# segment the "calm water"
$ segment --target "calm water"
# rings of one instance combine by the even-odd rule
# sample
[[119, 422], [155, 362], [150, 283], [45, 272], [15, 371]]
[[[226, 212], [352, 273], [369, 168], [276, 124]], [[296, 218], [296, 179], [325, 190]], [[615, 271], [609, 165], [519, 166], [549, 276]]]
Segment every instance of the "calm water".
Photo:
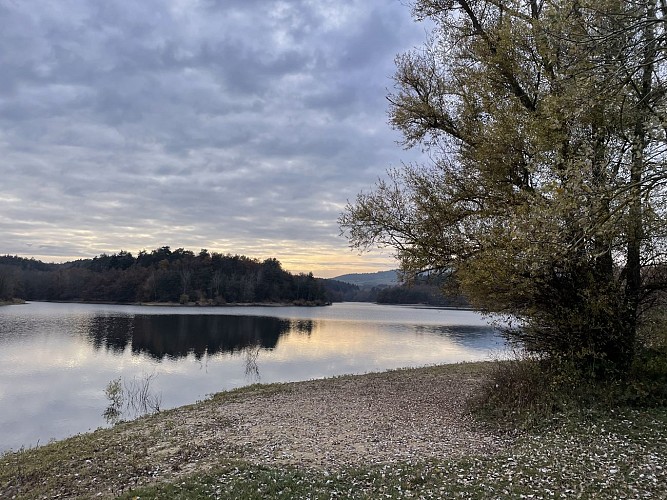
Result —
[[345, 303], [319, 308], [279, 307], [170, 308], [165, 307], [32, 303], [0, 308], [0, 451], [39, 444], [107, 425], [102, 415], [109, 403], [103, 391], [110, 381], [121, 377], [126, 383], [151, 378], [151, 390], [161, 398], [161, 408], [170, 408], [203, 399], [212, 393], [258, 382], [295, 381], [343, 374], [382, 371], [393, 368], [473, 360], [488, 359], [501, 351], [505, 343], [480, 315], [469, 311], [353, 303]]

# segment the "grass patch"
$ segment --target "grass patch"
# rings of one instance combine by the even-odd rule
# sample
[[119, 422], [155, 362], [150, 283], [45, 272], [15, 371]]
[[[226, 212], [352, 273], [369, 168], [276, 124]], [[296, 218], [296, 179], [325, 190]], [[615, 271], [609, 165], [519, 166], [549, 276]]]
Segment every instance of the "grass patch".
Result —
[[285, 391], [289, 391], [290, 387], [289, 383], [276, 382], [267, 384], [257, 383], [222, 392], [211, 394], [208, 398], [214, 402], [219, 403], [231, 401], [251, 395], [254, 397], [268, 397]]
[[470, 399], [469, 406], [471, 412], [482, 422], [503, 430], [534, 430], [547, 429], [561, 421], [576, 420], [634, 408], [664, 408], [667, 404], [667, 357], [662, 354], [658, 357], [646, 354], [638, 357], [631, 371], [622, 378], [599, 381], [582, 376], [576, 370], [566, 363], [524, 357], [520, 359], [498, 362], [482, 385], [479, 393]]
[[27, 498], [50, 497], [62, 494], [71, 495], [72, 491], [83, 496], [95, 489], [96, 484], [113, 484], [114, 480], [119, 474], [129, 478], [141, 476], [151, 464], [147, 451], [151, 444], [150, 436], [133, 435], [131, 439], [124, 435], [124, 431], [130, 424], [122, 423], [111, 429], [99, 430], [95, 433], [78, 435], [63, 441], [57, 441], [41, 447], [24, 449], [14, 453], [7, 453], [0, 457], [0, 498]]
[[25, 302], [23, 299], [13, 298], [14, 299], [4, 300], [0, 300], [0, 306], [11, 305], [16, 305], [25, 304]]

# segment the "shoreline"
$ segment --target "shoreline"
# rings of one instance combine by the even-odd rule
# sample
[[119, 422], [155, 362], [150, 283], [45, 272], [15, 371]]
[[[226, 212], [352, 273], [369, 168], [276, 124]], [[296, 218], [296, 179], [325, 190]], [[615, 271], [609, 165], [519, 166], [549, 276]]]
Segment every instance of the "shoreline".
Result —
[[[253, 465], [306, 468], [323, 471], [368, 463], [369, 456], [379, 463], [447, 455], [455, 458], [474, 449], [486, 455], [504, 446], [503, 439], [477, 428], [465, 411], [465, 401], [488, 371], [491, 362], [478, 362], [404, 369], [287, 383], [258, 384], [216, 394], [206, 400], [82, 434], [34, 448], [5, 453], [0, 459], [0, 497], [56, 495], [110, 498], [128, 488], [176, 480], [190, 474], [209, 470], [221, 462], [241, 460]], [[18, 469], [31, 472], [16, 477]], [[46, 476], [48, 484], [41, 484]]]
[[271, 302], [254, 302], [226, 303], [220, 304], [191, 302], [183, 304], [176, 302], [121, 302], [99, 301], [79, 301], [73, 300], [69, 301], [59, 300], [30, 300], [16, 299], [12, 302], [0, 302], [0, 305], [13, 305], [26, 304], [32, 302], [59, 304], [109, 305], [139, 306], [156, 307], [156, 306], [163, 307], [187, 308], [230, 307], [322, 307], [331, 306], [331, 302], [321, 304], [309, 303], [293, 303]]
[[26, 303], [26, 301], [22, 299], [11, 299], [13, 300], [4, 301], [0, 301], [0, 306], [17, 305], [22, 305]]
[[258, 500], [268, 498], [562, 498], [667, 498], [667, 408], [620, 408], [604, 414], [564, 415], [539, 430], [504, 432], [473, 419], [466, 406], [499, 362], [477, 362], [414, 368], [289, 383], [259, 384], [213, 395], [206, 400], [34, 448], [0, 455], [0, 498], [220, 498]]

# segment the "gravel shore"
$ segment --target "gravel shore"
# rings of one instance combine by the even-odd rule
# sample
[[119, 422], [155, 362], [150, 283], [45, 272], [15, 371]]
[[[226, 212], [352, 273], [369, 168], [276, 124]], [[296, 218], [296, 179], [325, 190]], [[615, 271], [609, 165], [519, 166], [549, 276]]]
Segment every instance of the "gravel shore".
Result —
[[263, 465], [287, 465], [327, 471], [357, 465], [493, 454], [507, 445], [502, 439], [480, 429], [466, 412], [465, 403], [478, 385], [485, 370], [483, 363], [414, 369], [286, 384], [260, 385], [228, 393], [221, 393], [197, 404], [171, 410], [41, 448], [3, 457], [0, 467], [14, 480], [0, 482], [0, 496], [10, 498], [15, 494], [44, 492], [46, 496], [112, 496], [135, 486], [165, 480], [171, 481], [188, 474], [209, 470], [222, 462], [236, 459]]
[[[242, 448], [245, 460], [266, 464], [277, 463], [323, 468], [428, 458], [442, 458], [473, 454], [486, 454], [497, 450], [502, 444], [497, 438], [477, 428], [465, 410], [465, 403], [479, 382], [479, 372], [462, 373], [440, 368], [399, 371], [305, 382], [286, 385], [276, 392], [264, 395], [249, 393], [246, 397], [220, 404], [207, 404], [187, 413], [186, 427], [193, 429], [193, 439], [221, 449], [229, 443]], [[221, 421], [226, 423], [220, 426], [214, 424]]]
[[418, 498], [422, 499], [457, 498], [667, 498], [667, 409], [621, 407], [602, 413], [585, 412], [559, 416], [542, 429], [505, 436], [498, 428], [494, 433], [471, 418], [465, 408], [495, 363], [472, 363], [440, 366], [286, 384], [259, 385], [215, 395], [204, 401], [38, 447], [0, 456], [0, 498], [165, 498], [332, 499]]

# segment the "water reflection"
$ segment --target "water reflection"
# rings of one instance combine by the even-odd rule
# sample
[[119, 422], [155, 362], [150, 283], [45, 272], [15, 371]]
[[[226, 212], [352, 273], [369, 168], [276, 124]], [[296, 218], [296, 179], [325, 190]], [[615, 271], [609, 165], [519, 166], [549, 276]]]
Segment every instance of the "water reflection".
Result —
[[467, 348], [473, 348], [488, 347], [489, 343], [489, 338], [493, 338], [497, 331], [497, 329], [491, 326], [467, 325], [431, 326], [423, 326], [419, 325], [414, 328], [417, 334], [434, 334], [446, 337], [453, 342]]
[[130, 316], [112, 316], [107, 315], [103, 316], [92, 316], [88, 325], [88, 330], [86, 333], [95, 349], [104, 349], [119, 354], [123, 353], [130, 342], [131, 342], [134, 325], [134, 317]]
[[122, 387], [133, 389], [134, 380], [141, 381], [150, 373], [152, 394], [161, 396], [160, 408], [170, 408], [203, 399], [209, 394], [258, 382], [284, 382], [432, 364], [488, 359], [490, 352], [500, 349], [505, 343], [479, 314], [464, 311], [382, 306], [370, 304], [337, 304], [324, 308], [263, 307], [191, 308], [176, 309], [160, 307], [34, 303], [0, 309], [0, 451], [62, 437], [105, 425], [103, 413], [110, 401], [104, 390], [111, 381], [122, 380]]
[[313, 321], [304, 319], [292, 320], [273, 317], [193, 315], [139, 315], [135, 316], [96, 316], [90, 323], [87, 335], [95, 349], [101, 349], [120, 354], [124, 353], [129, 345], [133, 354], [144, 354], [159, 361], [166, 357], [176, 359], [193, 355], [198, 360], [207, 355], [222, 353], [231, 353], [251, 348], [274, 349], [277, 345], [279, 338], [291, 332], [303, 335], [310, 335], [313, 328]]

